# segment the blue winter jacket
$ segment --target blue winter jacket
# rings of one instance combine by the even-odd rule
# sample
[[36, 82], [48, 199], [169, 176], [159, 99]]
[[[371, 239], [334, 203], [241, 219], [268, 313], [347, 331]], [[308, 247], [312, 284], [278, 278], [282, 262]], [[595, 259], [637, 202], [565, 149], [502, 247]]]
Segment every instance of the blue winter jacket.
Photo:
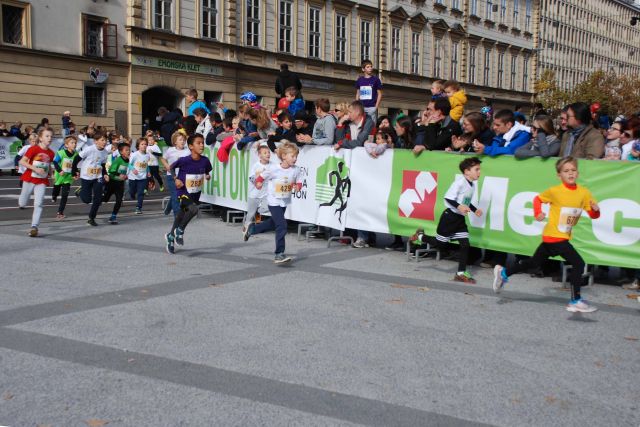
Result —
[[511, 139], [511, 141], [508, 146], [505, 146], [506, 140], [504, 139], [504, 135], [496, 135], [493, 139], [491, 145], [485, 146], [483, 154], [491, 156], [495, 156], [507, 154], [513, 155], [518, 148], [529, 142], [531, 138], [531, 134], [525, 130], [518, 130]]

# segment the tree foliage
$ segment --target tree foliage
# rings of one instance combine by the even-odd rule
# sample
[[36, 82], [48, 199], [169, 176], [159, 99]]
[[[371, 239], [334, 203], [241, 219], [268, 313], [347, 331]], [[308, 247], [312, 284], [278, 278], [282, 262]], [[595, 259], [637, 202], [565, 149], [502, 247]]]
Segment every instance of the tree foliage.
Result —
[[635, 76], [624, 74], [618, 74], [612, 70], [608, 71], [599, 70], [591, 73], [587, 79], [579, 83], [571, 90], [564, 90], [559, 87], [554, 71], [548, 69], [543, 71], [539, 79], [535, 82], [534, 87], [536, 94], [536, 101], [542, 104], [545, 110], [555, 114], [565, 105], [573, 102], [600, 103], [602, 111], [613, 117], [622, 114], [628, 117], [640, 111], [640, 76]]

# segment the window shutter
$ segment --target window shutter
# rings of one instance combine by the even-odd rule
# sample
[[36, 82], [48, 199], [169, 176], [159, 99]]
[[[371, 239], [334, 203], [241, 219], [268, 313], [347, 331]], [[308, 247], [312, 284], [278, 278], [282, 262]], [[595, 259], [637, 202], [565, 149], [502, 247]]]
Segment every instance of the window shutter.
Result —
[[117, 26], [116, 24], [104, 24], [103, 29], [103, 56], [106, 58], [117, 58], [118, 54]]

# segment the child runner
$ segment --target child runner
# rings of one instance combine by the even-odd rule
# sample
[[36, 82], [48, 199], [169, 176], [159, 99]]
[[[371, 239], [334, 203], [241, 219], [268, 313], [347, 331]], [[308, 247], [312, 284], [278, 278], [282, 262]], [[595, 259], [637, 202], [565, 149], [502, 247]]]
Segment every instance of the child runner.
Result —
[[148, 138], [146, 139], [141, 137], [137, 139], [136, 146], [137, 151], [130, 155], [128, 173], [129, 193], [132, 200], [137, 200], [135, 212], [136, 216], [142, 214], [142, 208], [144, 196], [144, 192], [147, 187], [147, 180], [150, 175], [148, 163], [149, 164], [150, 155], [147, 151]]
[[579, 220], [584, 209], [593, 220], [600, 217], [599, 206], [587, 188], [576, 184], [578, 177], [578, 160], [572, 157], [566, 157], [556, 161], [556, 172], [562, 183], [546, 190], [534, 198], [533, 203], [535, 220], [543, 221], [546, 216], [541, 209], [541, 203], [550, 203], [549, 219], [543, 231], [542, 243], [538, 247], [532, 257], [517, 264], [512, 268], [507, 268], [496, 264], [494, 270], [493, 290], [498, 294], [511, 275], [539, 266], [549, 257], [560, 256], [572, 266], [570, 277], [571, 287], [571, 300], [566, 307], [567, 311], [589, 313], [598, 310], [581, 298], [580, 290], [585, 263], [570, 242], [572, 230]]
[[200, 134], [194, 134], [188, 138], [187, 144], [192, 155], [178, 158], [170, 167], [171, 173], [174, 178], [180, 205], [180, 209], [175, 218], [170, 232], [165, 235], [167, 252], [173, 254], [175, 251], [174, 243], [181, 246], [184, 244], [183, 237], [186, 227], [192, 219], [198, 212], [199, 199], [205, 179], [209, 181], [212, 168], [210, 160], [205, 156], [202, 155], [205, 146], [204, 137]]
[[452, 280], [472, 284], [477, 283], [470, 273], [466, 271], [469, 249], [469, 234], [465, 219], [466, 215], [472, 212], [478, 217], [482, 215], [482, 211], [470, 203], [476, 187], [475, 183], [480, 177], [481, 172], [480, 168], [481, 162], [476, 156], [464, 159], [458, 166], [463, 175], [456, 178], [449, 188], [444, 197], [444, 201], [447, 208], [440, 217], [435, 237], [426, 236], [423, 229], [418, 229], [411, 239], [411, 243], [418, 244], [428, 243], [432, 246], [440, 247], [452, 240], [457, 240], [460, 247], [458, 255], [458, 270]]
[[[27, 169], [21, 163], [20, 165], [20, 160], [26, 153], [31, 147], [37, 145], [39, 139], [37, 133], [30, 133], [27, 140], [19, 151], [17, 155], [17, 161], [16, 159], [18, 170], [18, 175], [22, 175]], [[24, 181], [19, 180], [20, 186], [21, 188]]]
[[82, 161], [81, 171], [80, 172], [81, 184], [79, 196], [83, 202], [87, 204], [91, 203], [87, 224], [91, 226], [97, 226], [95, 219], [103, 197], [104, 181], [109, 179], [105, 167], [106, 160], [109, 153], [105, 149], [107, 140], [104, 134], [97, 132], [93, 135], [94, 140], [94, 144], [85, 147], [73, 161], [73, 169], [72, 174], [76, 174], [78, 164]]
[[263, 142], [257, 148], [259, 160], [251, 167], [249, 174], [249, 185], [247, 211], [242, 231], [244, 240], [247, 241], [249, 237], [249, 228], [254, 221], [256, 213], [261, 205], [265, 198], [267, 189], [263, 187], [260, 189], [256, 188], [255, 181], [269, 168], [270, 162], [270, 158], [271, 152], [267, 143]]
[[147, 137], [147, 152], [150, 154], [148, 163], [150, 175], [151, 183], [155, 177], [155, 179], [158, 183], [160, 192], [164, 192], [164, 185], [159, 170], [159, 165], [158, 160], [162, 155], [162, 151], [154, 137]]
[[300, 168], [295, 165], [299, 151], [298, 147], [290, 142], [284, 142], [277, 148], [277, 154], [281, 162], [277, 165], [273, 165], [262, 172], [261, 176], [257, 177], [255, 181], [255, 186], [259, 191], [263, 186], [264, 181], [268, 181], [267, 200], [271, 218], [256, 225], [250, 225], [245, 236], [245, 242], [251, 235], [275, 229], [276, 233], [275, 239], [276, 243], [274, 263], [278, 264], [290, 262], [291, 258], [285, 255], [285, 238], [287, 230], [287, 222], [284, 216], [287, 205], [290, 204], [292, 191], [301, 189], [303, 183], [297, 182]]
[[71, 135], [64, 138], [64, 148], [60, 149], [56, 154], [53, 161], [53, 165], [55, 169], [55, 177], [54, 187], [52, 193], [52, 203], [56, 202], [58, 195], [62, 195], [57, 213], [56, 219], [61, 220], [65, 218], [64, 213], [70, 189], [71, 184], [76, 177], [72, 174], [73, 162], [78, 155], [75, 149], [77, 142], [77, 138]]
[[168, 187], [170, 194], [170, 200], [164, 211], [165, 215], [168, 215], [173, 209], [174, 219], [180, 209], [175, 183], [172, 175], [171, 174], [170, 165], [172, 164], [181, 157], [190, 156], [191, 152], [186, 145], [186, 133], [182, 130], [173, 133], [171, 140], [173, 145], [166, 150], [161, 159], [167, 174], [166, 178]]
[[32, 217], [32, 226], [28, 235], [35, 238], [38, 234], [38, 228], [43, 208], [42, 207], [46, 189], [49, 183], [50, 167], [54, 157], [54, 153], [49, 148], [53, 135], [53, 131], [49, 128], [42, 127], [38, 133], [39, 143], [28, 149], [20, 161], [20, 165], [26, 169], [20, 178], [23, 183], [19, 200], [19, 208], [24, 209], [29, 200], [32, 192], [34, 195], [34, 209]]
[[130, 145], [126, 143], [120, 143], [118, 147], [119, 156], [116, 156], [114, 160], [112, 161], [108, 171], [109, 178], [104, 195], [103, 202], [107, 203], [112, 195], [115, 195], [116, 199], [109, 221], [110, 224], [114, 225], [118, 224], [117, 215], [122, 204], [123, 199], [125, 182], [127, 179], [128, 168], [130, 155]]

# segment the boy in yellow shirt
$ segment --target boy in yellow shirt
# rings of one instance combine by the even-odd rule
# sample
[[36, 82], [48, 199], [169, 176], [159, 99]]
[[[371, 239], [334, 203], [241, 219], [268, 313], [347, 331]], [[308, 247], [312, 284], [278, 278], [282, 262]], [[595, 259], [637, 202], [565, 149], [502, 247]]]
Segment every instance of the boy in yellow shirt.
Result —
[[589, 304], [579, 296], [585, 262], [570, 243], [572, 229], [577, 223], [584, 209], [593, 220], [600, 217], [599, 206], [587, 188], [576, 184], [578, 176], [578, 160], [571, 157], [565, 157], [556, 162], [557, 175], [563, 183], [546, 190], [534, 198], [533, 203], [535, 220], [543, 221], [546, 216], [541, 209], [542, 203], [550, 203], [549, 219], [543, 231], [543, 241], [531, 258], [520, 263], [509, 269], [499, 265], [495, 265], [493, 289], [498, 294], [511, 275], [539, 266], [549, 257], [560, 256], [573, 267], [570, 275], [571, 291], [571, 300], [566, 307], [567, 311], [588, 313], [596, 311], [596, 307]]

